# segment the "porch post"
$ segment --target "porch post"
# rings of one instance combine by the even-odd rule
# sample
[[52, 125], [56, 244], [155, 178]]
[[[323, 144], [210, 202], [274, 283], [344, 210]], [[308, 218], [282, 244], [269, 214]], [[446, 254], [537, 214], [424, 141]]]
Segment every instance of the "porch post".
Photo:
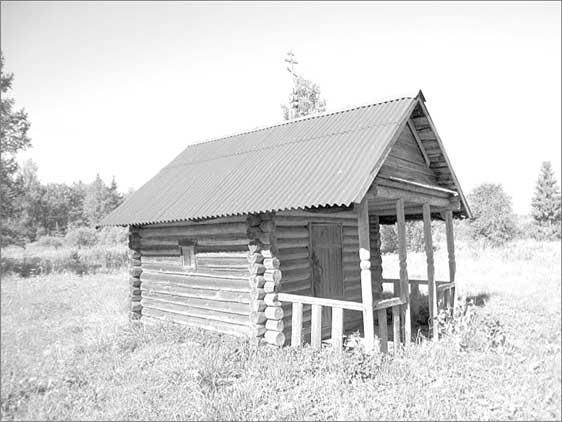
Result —
[[[449, 281], [454, 283], [455, 279], [456, 268], [455, 255], [454, 239], [453, 220], [453, 215], [451, 210], [445, 211], [446, 234], [447, 248], [448, 252], [449, 274]], [[448, 304], [451, 308], [454, 308], [455, 293], [455, 287], [450, 290]]]
[[411, 321], [409, 303], [410, 299], [409, 288], [409, 283], [407, 269], [406, 236], [404, 201], [401, 197], [396, 203], [397, 226], [398, 236], [398, 247], [400, 271], [400, 298], [406, 302], [401, 308], [402, 312], [401, 318], [403, 326], [404, 338], [404, 344], [407, 345], [411, 340]]
[[368, 198], [364, 197], [358, 205], [358, 224], [359, 250], [361, 274], [361, 283], [363, 310], [363, 324], [366, 350], [369, 352], [373, 351], [375, 345], [374, 330], [373, 302], [370, 265], [370, 257], [369, 223], [368, 216]]
[[425, 249], [426, 253], [427, 265], [428, 289], [429, 311], [430, 325], [432, 328], [433, 334], [433, 338], [438, 339], [438, 326], [436, 322], [436, 316], [438, 312], [437, 301], [437, 292], [434, 273], [434, 264], [432, 240], [431, 215], [430, 205], [426, 202], [423, 206], [424, 235]]

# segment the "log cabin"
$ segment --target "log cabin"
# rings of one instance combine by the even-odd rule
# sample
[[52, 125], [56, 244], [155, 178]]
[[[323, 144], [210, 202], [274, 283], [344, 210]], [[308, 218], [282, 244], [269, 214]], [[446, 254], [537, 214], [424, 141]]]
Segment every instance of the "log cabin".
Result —
[[[471, 217], [470, 210], [420, 91], [416, 95], [339, 111], [309, 116], [189, 146], [100, 223], [129, 227], [130, 259], [130, 318], [147, 322], [167, 321], [278, 345], [298, 346], [306, 342], [319, 348], [323, 339], [331, 339], [332, 346], [341, 350], [344, 333], [357, 329], [363, 333], [365, 348], [386, 351], [391, 337], [395, 348], [411, 340], [410, 294], [421, 284], [427, 284], [432, 335], [437, 336], [437, 324], [431, 324], [439, 305], [452, 307], [455, 295], [455, 271], [453, 219]], [[427, 280], [408, 280], [405, 221], [423, 219], [427, 261]], [[383, 279], [381, 252], [380, 225], [397, 224], [400, 279]], [[434, 279], [431, 219], [445, 220], [450, 279], [441, 282]], [[393, 297], [382, 299], [383, 283], [393, 283]]]

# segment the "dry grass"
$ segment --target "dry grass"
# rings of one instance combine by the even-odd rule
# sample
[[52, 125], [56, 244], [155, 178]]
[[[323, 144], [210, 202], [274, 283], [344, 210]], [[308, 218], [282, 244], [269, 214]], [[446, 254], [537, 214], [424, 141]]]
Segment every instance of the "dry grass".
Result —
[[[456, 338], [421, 344], [391, 359], [378, 355], [369, 357], [355, 351], [336, 358], [328, 348], [318, 352], [306, 348], [301, 351], [263, 347], [256, 349], [241, 341], [191, 330], [171, 327], [131, 327], [126, 319], [127, 277], [123, 274], [78, 277], [55, 275], [25, 279], [10, 277], [2, 279], [1, 411], [3, 419], [127, 419], [158, 420], [339, 419], [387, 420], [410, 419], [460, 420], [505, 419], [561, 420], [560, 243], [519, 242], [498, 250], [478, 251], [460, 247], [457, 256], [460, 292], [480, 298], [473, 336], [467, 349], [459, 350]], [[424, 276], [425, 258], [420, 254], [410, 254], [409, 263], [411, 276]], [[490, 328], [498, 321], [506, 341], [502, 348], [489, 341]], [[440, 250], [436, 257], [438, 277], [446, 277], [446, 257]], [[385, 256], [385, 274], [390, 277], [395, 266], [395, 256]]]

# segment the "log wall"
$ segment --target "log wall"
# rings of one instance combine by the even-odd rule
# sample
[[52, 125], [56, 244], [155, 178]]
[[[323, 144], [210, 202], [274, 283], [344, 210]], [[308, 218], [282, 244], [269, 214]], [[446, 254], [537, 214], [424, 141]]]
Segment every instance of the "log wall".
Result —
[[[276, 243], [282, 276], [279, 291], [285, 293], [312, 296], [312, 288], [313, 270], [310, 247], [309, 223], [337, 223], [343, 225], [343, 253], [344, 299], [361, 302], [361, 286], [357, 214], [351, 211], [343, 211], [332, 213], [313, 213], [301, 211], [282, 211], [275, 214], [274, 218]], [[344, 330], [350, 330], [362, 327], [362, 312], [344, 311]], [[292, 332], [291, 328], [292, 308], [291, 303], [283, 303], [283, 321], [285, 338], [290, 340]], [[303, 335], [306, 342], [310, 342], [311, 320], [311, 305], [304, 305], [303, 318]], [[329, 335], [329, 331], [323, 334]]]
[[[198, 222], [188, 222], [146, 225], [133, 230], [130, 245], [139, 258], [136, 262], [140, 264], [139, 274], [134, 293], [139, 293], [142, 319], [163, 321], [168, 320], [178, 323], [207, 329], [238, 336], [247, 336], [255, 334], [250, 318], [250, 287], [249, 283], [247, 222], [245, 216], [220, 218]], [[182, 263], [180, 243], [195, 243], [195, 268], [184, 267]]]

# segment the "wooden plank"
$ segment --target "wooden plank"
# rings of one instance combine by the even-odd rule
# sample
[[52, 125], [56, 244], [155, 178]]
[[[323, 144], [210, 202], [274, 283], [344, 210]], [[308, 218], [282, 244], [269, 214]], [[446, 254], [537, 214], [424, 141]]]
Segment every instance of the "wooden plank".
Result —
[[166, 301], [182, 305], [186, 305], [193, 308], [198, 308], [202, 309], [248, 316], [251, 313], [247, 302], [221, 301], [213, 299], [204, 299], [190, 296], [186, 296], [159, 292], [152, 289], [144, 289], [141, 285], [141, 294], [143, 298], [149, 298]]
[[359, 237], [361, 278], [363, 311], [363, 322], [365, 341], [365, 347], [368, 352], [372, 352], [375, 346], [374, 331], [373, 302], [370, 265], [370, 244], [369, 233], [368, 198], [364, 197], [357, 207], [357, 216]]
[[362, 311], [364, 308], [362, 303], [332, 299], [319, 297], [305, 296], [283, 293], [279, 292], [278, 295], [278, 300], [282, 302], [300, 303], [304, 304], [331, 307], [354, 310], [358, 311]]
[[165, 281], [181, 283], [188, 287], [212, 290], [219, 290], [240, 291], [245, 292], [249, 291], [248, 279], [245, 277], [232, 277], [203, 274], [180, 274], [162, 273], [143, 270], [140, 276], [141, 282], [150, 281]]
[[374, 302], [373, 309], [373, 311], [384, 310], [391, 307], [402, 305], [406, 304], [407, 301], [405, 299], [398, 297], [393, 298], [385, 299]]
[[311, 333], [311, 347], [318, 349], [321, 347], [322, 331], [322, 320], [321, 322], [322, 314], [322, 306], [317, 304], [313, 304], [312, 307]]
[[409, 303], [409, 286], [407, 268], [406, 235], [404, 208], [404, 199], [401, 198], [397, 201], [396, 206], [398, 241], [398, 248], [400, 272], [400, 296], [405, 302], [402, 306], [401, 310], [402, 312], [401, 318], [403, 326], [404, 340], [404, 344], [408, 345], [411, 340], [411, 323]]
[[393, 330], [393, 339], [394, 351], [395, 355], [398, 351], [400, 346], [400, 306], [393, 306], [392, 308]]
[[386, 309], [381, 309], [377, 311], [379, 330], [380, 348], [381, 352], [386, 353], [388, 352], [388, 337], [387, 322], [387, 318]]
[[292, 305], [291, 326], [292, 331], [291, 336], [291, 346], [296, 347], [301, 346], [302, 342], [302, 334], [303, 312], [303, 303], [294, 302]]
[[436, 323], [436, 317], [438, 312], [437, 301], [437, 290], [435, 280], [435, 274], [433, 252], [431, 218], [430, 204], [424, 204], [423, 207], [424, 235], [425, 248], [427, 264], [428, 292], [429, 308], [430, 325], [432, 328], [433, 336], [436, 340], [438, 337], [438, 327]]
[[332, 345], [334, 349], [338, 352], [342, 352], [343, 342], [343, 308], [337, 308], [335, 306], [332, 310], [332, 324], [331, 333]]
[[430, 161], [426, 153], [421, 140], [416, 130], [415, 126], [411, 120], [408, 120], [408, 125], [416, 142], [423, 157], [428, 167], [430, 166]]
[[[455, 282], [456, 269], [455, 254], [454, 237], [453, 216], [452, 211], [446, 211], [445, 216], [446, 238], [448, 255], [449, 277], [450, 282]], [[455, 291], [456, 290], [452, 289], [449, 294], [449, 306], [454, 308], [454, 301]]]
[[226, 302], [250, 303], [249, 293], [247, 291], [242, 292], [226, 290], [208, 289], [201, 289], [188, 286], [183, 283], [169, 282], [165, 281], [153, 280], [151, 281], [145, 281], [141, 283], [140, 287], [142, 291], [153, 291], [160, 294], [167, 294], [185, 297], [191, 297], [200, 299], [221, 301]]

